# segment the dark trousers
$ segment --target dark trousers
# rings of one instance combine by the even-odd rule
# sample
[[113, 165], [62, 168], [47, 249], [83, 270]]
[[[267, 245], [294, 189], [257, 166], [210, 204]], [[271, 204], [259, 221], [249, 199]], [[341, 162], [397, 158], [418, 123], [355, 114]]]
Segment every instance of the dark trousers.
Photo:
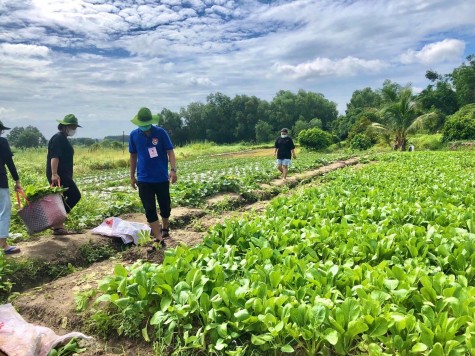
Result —
[[169, 181], [157, 183], [137, 182], [139, 192], [139, 196], [142, 202], [143, 208], [144, 206], [147, 222], [152, 223], [158, 220], [157, 207], [156, 203], [158, 200], [158, 204], [160, 211], [160, 215], [162, 218], [169, 219], [171, 212], [171, 201], [169, 189]]
[[[63, 194], [63, 201], [65, 209], [68, 214], [77, 204], [81, 198], [81, 194], [78, 188], [72, 178], [62, 176], [61, 179], [61, 187], [68, 188]], [[51, 179], [49, 176], [48, 180], [51, 185]]]

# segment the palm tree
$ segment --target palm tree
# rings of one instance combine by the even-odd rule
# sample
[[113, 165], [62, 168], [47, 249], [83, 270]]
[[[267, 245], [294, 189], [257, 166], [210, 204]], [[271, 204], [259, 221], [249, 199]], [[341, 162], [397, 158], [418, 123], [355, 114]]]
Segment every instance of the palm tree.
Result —
[[381, 115], [384, 120], [384, 124], [380, 123], [373, 123], [371, 127], [389, 134], [394, 138], [394, 150], [406, 151], [407, 137], [408, 133], [416, 131], [422, 128], [424, 123], [435, 114], [431, 112], [423, 115], [419, 115], [418, 108], [418, 104], [412, 93], [412, 88], [408, 86], [401, 89], [393, 86], [383, 88], [382, 95], [386, 102], [381, 109]]

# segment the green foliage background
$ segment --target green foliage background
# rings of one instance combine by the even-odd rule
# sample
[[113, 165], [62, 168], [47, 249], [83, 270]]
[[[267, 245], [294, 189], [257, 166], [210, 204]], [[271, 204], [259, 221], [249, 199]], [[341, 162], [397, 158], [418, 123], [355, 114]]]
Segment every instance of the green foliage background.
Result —
[[443, 141], [446, 142], [461, 140], [471, 140], [475, 139], [475, 104], [468, 104], [461, 108], [458, 112], [448, 117], [443, 129]]
[[302, 147], [311, 150], [321, 150], [326, 148], [333, 143], [333, 138], [331, 134], [322, 130], [318, 128], [311, 128], [313, 129], [304, 130], [300, 132], [298, 137], [298, 141]]

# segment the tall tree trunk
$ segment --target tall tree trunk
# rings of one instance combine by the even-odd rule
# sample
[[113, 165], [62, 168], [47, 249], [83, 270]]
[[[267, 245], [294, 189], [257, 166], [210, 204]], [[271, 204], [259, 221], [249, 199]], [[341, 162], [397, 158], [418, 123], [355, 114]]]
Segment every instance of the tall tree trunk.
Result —
[[404, 137], [403, 136], [401, 143], [401, 151], [406, 151], [407, 139]]

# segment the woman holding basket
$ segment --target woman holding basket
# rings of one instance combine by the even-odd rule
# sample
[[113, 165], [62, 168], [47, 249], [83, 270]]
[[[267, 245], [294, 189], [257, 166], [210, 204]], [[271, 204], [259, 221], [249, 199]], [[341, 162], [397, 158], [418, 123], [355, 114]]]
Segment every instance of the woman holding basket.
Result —
[[[58, 132], [49, 140], [46, 167], [46, 175], [48, 180], [51, 185], [56, 186], [60, 185], [64, 188], [69, 188], [62, 194], [66, 212], [69, 213], [79, 201], [81, 198], [81, 194], [73, 179], [73, 161], [74, 151], [73, 147], [67, 138], [73, 136], [76, 132], [76, 128], [81, 127], [78, 123], [78, 119], [72, 114], [67, 114], [62, 121], [57, 119], [58, 125]], [[57, 226], [53, 226], [53, 235], [67, 235], [77, 233], [66, 229], [63, 224]]]
[[[8, 187], [8, 179], [5, 166], [7, 167], [12, 177], [15, 181], [15, 191], [21, 191], [22, 189], [16, 167], [13, 161], [13, 154], [11, 151], [8, 141], [4, 138], [0, 137], [0, 246], [5, 254], [13, 254], [21, 252], [19, 247], [8, 245], [7, 240], [9, 233], [11, 214], [11, 202], [10, 193]], [[11, 129], [4, 126], [0, 120], [0, 135], [6, 130]]]

